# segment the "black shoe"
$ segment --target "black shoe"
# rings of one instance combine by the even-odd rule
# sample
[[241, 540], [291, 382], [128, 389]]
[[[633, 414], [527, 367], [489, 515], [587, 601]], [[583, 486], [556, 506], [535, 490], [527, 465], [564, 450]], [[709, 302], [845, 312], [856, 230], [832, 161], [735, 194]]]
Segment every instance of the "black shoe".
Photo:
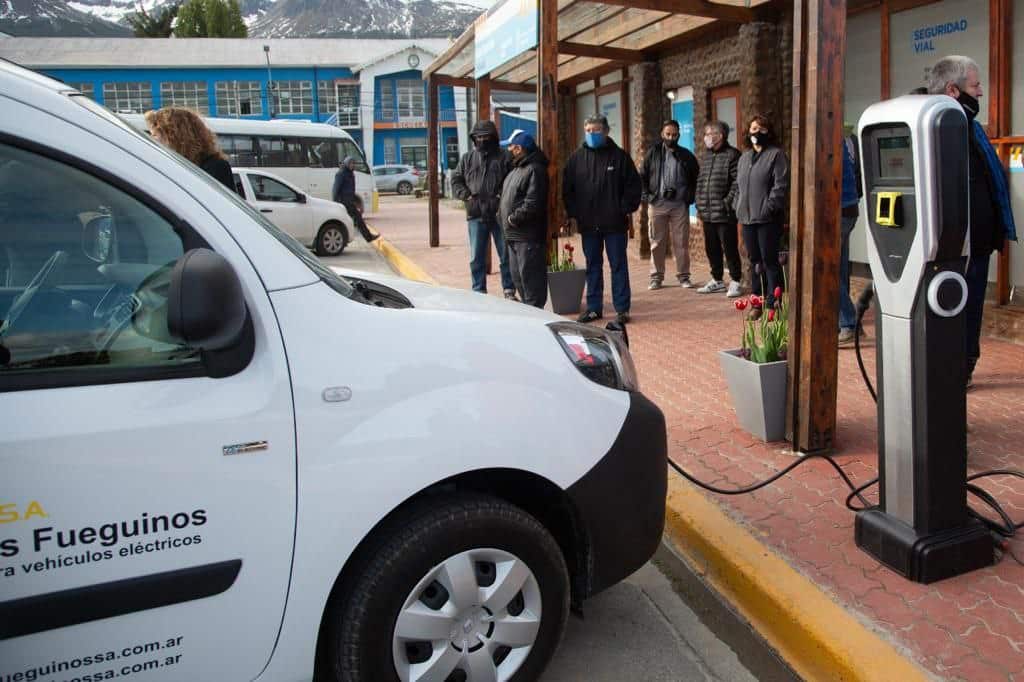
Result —
[[367, 235], [366, 234], [365, 239], [368, 243], [373, 241], [379, 238], [381, 234], [377, 234], [371, 233]]
[[598, 312], [589, 310], [580, 315], [577, 319], [577, 322], [582, 323], [588, 323], [602, 318], [602, 314]]
[[966, 383], [966, 389], [968, 390], [972, 388], [973, 386], [973, 372], [969, 373], [968, 372]]
[[504, 289], [504, 298], [507, 300], [518, 302], [515, 290], [511, 289]]
[[629, 322], [630, 318], [629, 312], [619, 312], [616, 316], [615, 320], [618, 324], [623, 325]]

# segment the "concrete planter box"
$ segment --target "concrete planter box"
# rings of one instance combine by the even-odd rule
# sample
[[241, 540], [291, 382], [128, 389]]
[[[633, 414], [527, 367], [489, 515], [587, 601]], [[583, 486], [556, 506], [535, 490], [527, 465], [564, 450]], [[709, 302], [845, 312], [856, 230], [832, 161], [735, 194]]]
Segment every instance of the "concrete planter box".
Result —
[[787, 387], [787, 361], [758, 364], [742, 358], [737, 350], [719, 351], [720, 363], [727, 382], [738, 421], [744, 429], [766, 442], [783, 440], [785, 436], [786, 393]]
[[580, 312], [581, 302], [586, 280], [586, 269], [576, 269], [574, 270], [557, 272], [549, 271], [547, 275], [552, 311], [557, 314], [574, 314]]

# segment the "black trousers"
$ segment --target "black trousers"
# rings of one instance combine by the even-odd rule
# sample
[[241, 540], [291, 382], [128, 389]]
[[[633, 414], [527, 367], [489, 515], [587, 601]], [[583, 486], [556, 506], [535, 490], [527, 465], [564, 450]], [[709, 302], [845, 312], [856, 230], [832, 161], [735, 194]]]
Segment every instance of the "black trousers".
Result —
[[704, 222], [703, 226], [705, 249], [711, 269], [712, 280], [723, 281], [723, 257], [728, 266], [730, 276], [733, 281], [740, 282], [742, 277], [741, 261], [738, 248], [738, 234], [735, 223], [710, 223]]
[[527, 304], [540, 308], [545, 306], [547, 299], [547, 263], [546, 244], [542, 242], [522, 241], [506, 241], [509, 266], [515, 287], [522, 301]]
[[781, 225], [777, 223], [759, 223], [757, 224], [743, 225], [743, 235], [751, 266], [751, 275], [752, 293], [765, 296], [767, 306], [771, 307], [774, 298], [773, 293], [776, 287], [782, 287], [781, 268], [778, 260], [779, 244], [781, 236]]
[[362, 213], [357, 206], [354, 198], [346, 199], [341, 202], [345, 207], [348, 213], [353, 220], [354, 225], [366, 241], [371, 241], [376, 237], [370, 231], [362, 217]]

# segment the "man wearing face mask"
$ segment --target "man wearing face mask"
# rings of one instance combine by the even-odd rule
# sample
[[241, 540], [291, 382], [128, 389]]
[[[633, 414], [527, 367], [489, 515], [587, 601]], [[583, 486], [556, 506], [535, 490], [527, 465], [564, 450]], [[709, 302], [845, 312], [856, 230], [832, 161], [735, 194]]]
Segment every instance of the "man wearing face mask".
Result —
[[497, 211], [502, 185], [506, 176], [511, 169], [511, 157], [499, 147], [498, 129], [492, 121], [482, 120], [475, 125], [471, 134], [474, 149], [462, 156], [452, 175], [451, 183], [454, 196], [465, 203], [471, 259], [470, 266], [473, 290], [482, 293], [487, 293], [486, 268], [486, 259], [492, 237], [499, 256], [501, 280], [505, 298], [515, 300], [514, 283], [510, 273], [502, 229], [498, 222]]
[[586, 310], [578, 318], [578, 322], [591, 322], [603, 317], [603, 253], [607, 251], [612, 281], [612, 296], [618, 324], [628, 323], [631, 303], [626, 247], [629, 216], [639, 207], [642, 191], [641, 179], [631, 158], [608, 135], [608, 119], [600, 114], [586, 118], [584, 129], [585, 141], [569, 158], [563, 171], [562, 196], [571, 227], [580, 231], [586, 262]]
[[661, 144], [653, 145], [645, 156], [640, 173], [644, 192], [643, 198], [650, 206], [650, 231], [651, 251], [650, 290], [660, 289], [664, 278], [665, 256], [668, 240], [671, 239], [675, 261], [677, 282], [684, 288], [691, 288], [690, 272], [689, 233], [690, 222], [689, 207], [693, 203], [698, 173], [698, 162], [688, 149], [679, 146], [680, 128], [676, 121], [670, 120], [663, 123], [661, 131]]
[[967, 386], [972, 386], [974, 369], [980, 356], [980, 337], [990, 258], [993, 251], [1003, 249], [1007, 238], [1016, 241], [1015, 223], [1011, 210], [1006, 172], [976, 117], [980, 110], [979, 100], [983, 95], [978, 64], [972, 59], [962, 56], [950, 56], [940, 60], [932, 67], [928, 81], [929, 94], [945, 94], [957, 100], [964, 110], [970, 124], [969, 145], [969, 195], [970, 255], [965, 276], [969, 293], [965, 309], [966, 334], [965, 345], [968, 375]]
[[[742, 268], [738, 246], [737, 219], [732, 205], [735, 196], [737, 171], [740, 152], [728, 142], [729, 126], [722, 121], [714, 121], [704, 125], [704, 148], [697, 184], [696, 205], [703, 227], [706, 254], [711, 268], [711, 279], [696, 291], [703, 294], [726, 292], [727, 297], [737, 297], [741, 295]], [[724, 280], [723, 256], [728, 268], [731, 280], [727, 290]]]
[[547, 244], [548, 158], [537, 146], [532, 136], [521, 130], [515, 130], [501, 145], [507, 147], [512, 157], [512, 169], [504, 180], [497, 216], [504, 230], [511, 274], [516, 288], [523, 302], [542, 309], [547, 301]]

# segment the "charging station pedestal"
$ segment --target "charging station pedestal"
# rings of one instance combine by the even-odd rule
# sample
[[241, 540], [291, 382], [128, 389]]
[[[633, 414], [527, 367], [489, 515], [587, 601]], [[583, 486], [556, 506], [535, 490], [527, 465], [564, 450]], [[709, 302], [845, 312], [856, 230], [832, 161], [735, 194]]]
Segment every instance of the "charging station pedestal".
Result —
[[993, 543], [986, 526], [968, 514], [966, 492], [966, 373], [964, 308], [968, 294], [964, 273], [969, 247], [968, 122], [958, 102], [943, 96], [904, 96], [870, 106], [859, 122], [865, 200], [867, 204], [868, 252], [876, 296], [877, 391], [880, 505], [857, 513], [854, 538], [859, 547], [890, 568], [916, 582], [929, 583], [993, 564]]

